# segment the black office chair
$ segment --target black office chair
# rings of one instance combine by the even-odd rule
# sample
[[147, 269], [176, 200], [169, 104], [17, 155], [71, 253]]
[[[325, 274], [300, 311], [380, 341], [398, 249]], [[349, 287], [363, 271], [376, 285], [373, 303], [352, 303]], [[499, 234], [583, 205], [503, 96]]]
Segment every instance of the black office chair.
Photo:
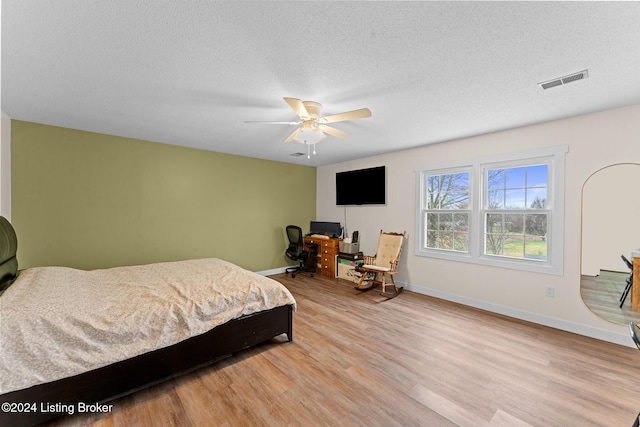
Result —
[[628, 278], [626, 280], [626, 285], [620, 298], [620, 306], [619, 306], [621, 309], [632, 287], [633, 279], [633, 265], [624, 255], [620, 255], [623, 261], [632, 272]]
[[288, 258], [298, 262], [298, 265], [294, 267], [289, 267], [285, 269], [286, 274], [291, 273], [293, 278], [297, 272], [310, 272], [310, 276], [313, 277], [315, 272], [316, 266], [315, 258], [317, 254], [317, 247], [314, 245], [308, 245], [309, 250], [304, 250], [304, 244], [302, 230], [300, 227], [293, 225], [287, 225], [286, 230], [289, 242], [289, 245], [285, 253]]

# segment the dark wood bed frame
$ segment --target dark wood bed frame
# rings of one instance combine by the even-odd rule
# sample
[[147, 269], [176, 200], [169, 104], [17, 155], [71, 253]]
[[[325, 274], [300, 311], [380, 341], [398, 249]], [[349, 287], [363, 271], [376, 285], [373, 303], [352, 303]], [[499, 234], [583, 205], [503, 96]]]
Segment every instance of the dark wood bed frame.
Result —
[[70, 404], [76, 409], [79, 402], [88, 404], [104, 403], [220, 360], [234, 353], [269, 340], [282, 334], [287, 334], [288, 341], [292, 342], [292, 306], [287, 305], [239, 318], [218, 326], [210, 331], [168, 347], [145, 354], [75, 376], [0, 395], [0, 403], [35, 404], [36, 412], [10, 412], [0, 411], [0, 426], [25, 426], [38, 424], [66, 414], [67, 413], [41, 412], [41, 404]]
[[[285, 305], [238, 318], [218, 326], [209, 331], [176, 344], [71, 377], [0, 395], [0, 426], [24, 426], [35, 425], [67, 414], [67, 411], [53, 412], [50, 405], [73, 407], [76, 414], [79, 402], [88, 405], [104, 403], [215, 362], [242, 350], [264, 342], [286, 333], [289, 343], [293, 338], [293, 306]], [[18, 265], [16, 258], [17, 240], [13, 227], [5, 218], [0, 216], [0, 294], [16, 278]]]

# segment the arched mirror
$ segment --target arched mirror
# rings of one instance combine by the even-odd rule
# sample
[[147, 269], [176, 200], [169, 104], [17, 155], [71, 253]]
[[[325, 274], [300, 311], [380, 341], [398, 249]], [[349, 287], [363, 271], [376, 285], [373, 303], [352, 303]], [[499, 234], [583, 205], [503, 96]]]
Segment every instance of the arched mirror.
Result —
[[588, 308], [599, 316], [614, 323], [625, 324], [632, 320], [640, 323], [640, 311], [631, 310], [631, 298], [630, 293], [620, 308], [621, 298], [631, 271], [621, 257], [622, 254], [631, 261], [631, 251], [640, 247], [640, 199], [633, 187], [640, 182], [640, 163], [624, 163], [608, 166], [597, 171], [587, 178], [582, 189], [581, 296]]

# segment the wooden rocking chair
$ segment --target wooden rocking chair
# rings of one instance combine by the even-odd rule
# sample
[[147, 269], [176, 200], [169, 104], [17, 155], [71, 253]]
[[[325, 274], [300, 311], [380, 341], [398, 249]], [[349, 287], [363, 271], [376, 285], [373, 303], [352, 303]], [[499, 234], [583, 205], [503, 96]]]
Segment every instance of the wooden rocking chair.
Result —
[[[356, 268], [362, 275], [355, 289], [364, 291], [369, 290], [378, 285], [382, 286], [380, 295], [389, 298], [393, 298], [401, 293], [404, 288], [395, 286], [394, 276], [397, 272], [397, 267], [402, 249], [402, 245], [406, 232], [401, 233], [385, 232], [381, 230], [380, 233], [376, 255], [363, 257], [364, 264]], [[393, 287], [393, 293], [387, 292], [386, 287]], [[391, 284], [386, 283], [386, 276], [391, 280]]]

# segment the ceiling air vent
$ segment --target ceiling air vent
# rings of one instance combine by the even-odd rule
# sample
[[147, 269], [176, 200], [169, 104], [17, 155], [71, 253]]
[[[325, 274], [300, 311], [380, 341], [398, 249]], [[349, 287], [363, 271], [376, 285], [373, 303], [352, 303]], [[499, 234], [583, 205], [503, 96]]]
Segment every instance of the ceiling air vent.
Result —
[[545, 90], [554, 87], [562, 85], [573, 82], [578, 80], [582, 80], [588, 78], [588, 70], [584, 70], [577, 73], [573, 73], [573, 74], [558, 78], [544, 82], [538, 83], [541, 88]]
[[291, 153], [290, 156], [297, 157], [304, 156], [305, 154], [306, 153], [296, 152], [295, 153]]

